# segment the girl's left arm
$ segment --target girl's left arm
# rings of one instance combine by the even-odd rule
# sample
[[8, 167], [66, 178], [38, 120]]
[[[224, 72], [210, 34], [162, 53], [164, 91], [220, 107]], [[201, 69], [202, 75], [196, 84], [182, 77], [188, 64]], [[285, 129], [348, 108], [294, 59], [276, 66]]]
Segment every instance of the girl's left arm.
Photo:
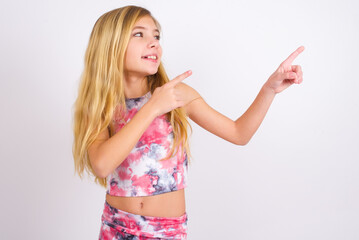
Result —
[[244, 114], [235, 121], [232, 120], [218, 112], [207, 104], [194, 89], [183, 83], [181, 85], [187, 95], [186, 99], [190, 99], [184, 107], [189, 117], [200, 126], [212, 133], [232, 143], [239, 145], [244, 145], [248, 143], [259, 127], [263, 120], [276, 94], [282, 91], [294, 83], [299, 84], [303, 81], [301, 67], [298, 65], [291, 65], [294, 59], [305, 49], [302, 45], [288, 57], [269, 78], [263, 86], [254, 101]]

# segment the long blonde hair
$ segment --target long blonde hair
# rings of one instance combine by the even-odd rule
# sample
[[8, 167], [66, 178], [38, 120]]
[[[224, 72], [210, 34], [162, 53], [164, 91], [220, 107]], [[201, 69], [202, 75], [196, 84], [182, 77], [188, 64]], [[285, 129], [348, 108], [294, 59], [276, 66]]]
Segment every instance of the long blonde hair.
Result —
[[[79, 87], [78, 96], [74, 104], [74, 117], [73, 130], [74, 134], [73, 153], [75, 167], [75, 171], [82, 179], [84, 171], [95, 177], [95, 182], [106, 188], [107, 186], [106, 178], [101, 178], [97, 177], [91, 165], [87, 151], [89, 147], [103, 130], [107, 129], [114, 115], [117, 106], [121, 106], [126, 111], [125, 97], [123, 84], [124, 78], [124, 62], [126, 50], [129, 42], [131, 31], [137, 21], [144, 16], [151, 16], [159, 30], [160, 28], [159, 23], [151, 14], [148, 10], [137, 6], [126, 6], [126, 7], [115, 9], [104, 14], [97, 20], [91, 33], [85, 56], [84, 68], [81, 78]], [[182, 151], [181, 158], [185, 152], [189, 161], [190, 155], [188, 136], [188, 128], [192, 129], [187, 119], [187, 116], [183, 108], [177, 108], [167, 113], [166, 115], [172, 126], [173, 130], [174, 143], [167, 157], [161, 160], [167, 159], [177, 153], [179, 146]], [[156, 88], [170, 81], [161, 62], [156, 74], [147, 77], [148, 85], [152, 94]]]

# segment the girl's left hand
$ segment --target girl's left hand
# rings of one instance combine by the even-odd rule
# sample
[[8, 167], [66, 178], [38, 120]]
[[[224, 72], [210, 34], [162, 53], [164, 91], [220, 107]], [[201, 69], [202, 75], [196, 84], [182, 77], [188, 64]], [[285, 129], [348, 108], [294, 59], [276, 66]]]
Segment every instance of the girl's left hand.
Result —
[[303, 81], [303, 74], [300, 65], [291, 65], [293, 61], [300, 53], [304, 51], [304, 46], [302, 46], [296, 49], [286, 60], [282, 62], [276, 71], [271, 75], [267, 81], [264, 86], [269, 88], [275, 93], [279, 93], [284, 90], [290, 86], [294, 83], [299, 84]]

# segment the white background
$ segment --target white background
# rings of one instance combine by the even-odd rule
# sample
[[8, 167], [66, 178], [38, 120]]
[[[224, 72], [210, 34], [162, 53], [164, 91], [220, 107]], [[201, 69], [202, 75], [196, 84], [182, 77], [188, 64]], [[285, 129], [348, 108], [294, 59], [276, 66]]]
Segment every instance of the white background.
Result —
[[193, 1], [189, 0], [173, 1], [97, 1], [93, 0], [31, 1], [20, 0], [3, 2], [0, 12], [0, 67], [1, 91], [0, 98], [1, 116], [0, 120], [1, 198], [0, 239], [50, 239], [54, 240], [75, 239], [97, 239], [105, 197], [105, 189], [95, 184], [91, 178], [80, 179], [74, 175], [74, 166], [71, 152], [72, 142], [72, 107], [75, 100], [85, 52], [91, 30], [96, 20], [107, 11], [130, 4], [140, 5], [149, 9], [162, 25], [163, 31], [161, 42], [164, 50], [164, 64], [171, 78], [189, 69], [193, 70], [193, 75], [184, 81], [197, 90], [214, 109], [235, 120], [248, 108], [263, 84], [284, 59], [302, 44], [306, 48], [293, 63], [301, 65], [304, 73], [304, 83], [291, 87], [276, 97], [263, 123], [249, 144], [243, 147], [234, 145], [207, 132], [192, 122], [193, 130], [191, 144], [193, 157], [186, 194], [187, 211], [189, 215], [189, 239], [243, 239], [247, 240], [276, 239], [359, 239], [359, 141], [358, 48], [359, 38], [359, 2], [354, 0], [320, 1], [311, 0], [291, 1]]

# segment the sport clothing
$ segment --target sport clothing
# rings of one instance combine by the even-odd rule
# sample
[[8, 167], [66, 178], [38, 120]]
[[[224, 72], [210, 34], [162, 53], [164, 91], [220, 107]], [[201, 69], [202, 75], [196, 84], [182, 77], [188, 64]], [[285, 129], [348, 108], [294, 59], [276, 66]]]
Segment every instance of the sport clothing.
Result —
[[122, 239], [141, 240], [159, 239], [178, 240], [187, 240], [187, 225], [188, 217], [186, 213], [179, 217], [154, 217], [132, 214], [113, 207], [106, 201], [105, 204], [102, 216], [102, 222], [99, 236], [99, 240], [118, 240]]
[[[136, 145], [127, 157], [107, 178], [107, 194], [115, 196], [124, 196], [128, 197], [141, 196], [148, 196], [160, 194], [178, 190], [187, 187], [186, 183], [188, 168], [187, 154], [185, 152], [181, 158], [182, 147], [177, 151], [176, 155], [166, 160], [158, 161], [168, 155], [173, 143], [173, 130], [171, 125], [167, 118], [166, 114], [156, 117], [143, 134]], [[114, 117], [113, 121], [115, 128], [115, 133], [117, 132], [129, 122], [140, 109], [151, 97], [150, 91], [143, 96], [136, 98], [130, 98], [125, 100], [127, 109], [124, 117]]]

